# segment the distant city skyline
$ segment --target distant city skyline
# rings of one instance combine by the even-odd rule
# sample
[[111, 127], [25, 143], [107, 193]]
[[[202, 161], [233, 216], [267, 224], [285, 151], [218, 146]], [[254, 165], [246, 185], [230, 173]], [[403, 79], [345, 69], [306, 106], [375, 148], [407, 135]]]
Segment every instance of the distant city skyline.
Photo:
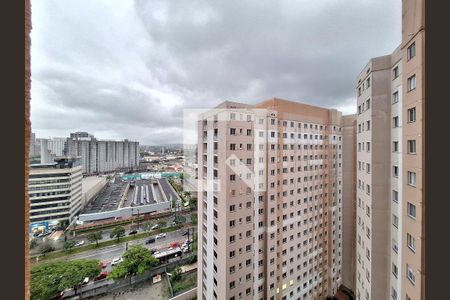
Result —
[[392, 52], [400, 42], [401, 1], [331, 1], [263, 2], [258, 1], [213, 3], [206, 1], [183, 2], [148, 1], [63, 1], [42, 0], [33, 2], [33, 28], [31, 34], [32, 83], [31, 98], [31, 118], [33, 130], [39, 137], [64, 136], [73, 131], [87, 131], [100, 138], [139, 140], [143, 144], [154, 145], [182, 143], [183, 109], [213, 107], [225, 100], [243, 100], [250, 104], [277, 97], [329, 108], [335, 108], [346, 114], [355, 112], [355, 78], [368, 57], [374, 57]]

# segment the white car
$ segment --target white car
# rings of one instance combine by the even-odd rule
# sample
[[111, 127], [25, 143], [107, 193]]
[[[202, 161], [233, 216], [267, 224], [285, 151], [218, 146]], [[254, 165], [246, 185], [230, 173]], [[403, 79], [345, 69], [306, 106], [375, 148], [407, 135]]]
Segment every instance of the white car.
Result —
[[123, 258], [121, 257], [117, 258], [116, 258], [112, 260], [111, 265], [112, 266], [114, 266], [122, 262], [123, 262]]
[[158, 226], [160, 225], [156, 224], [152, 226], [151, 229], [152, 230], [158, 229], [160, 227]]
[[155, 239], [158, 239], [166, 237], [166, 234], [165, 233], [161, 233], [157, 235], [156, 235]]
[[84, 245], [85, 241], [81, 240], [81, 241], [76, 242], [75, 246], [78, 246], [76, 247]]

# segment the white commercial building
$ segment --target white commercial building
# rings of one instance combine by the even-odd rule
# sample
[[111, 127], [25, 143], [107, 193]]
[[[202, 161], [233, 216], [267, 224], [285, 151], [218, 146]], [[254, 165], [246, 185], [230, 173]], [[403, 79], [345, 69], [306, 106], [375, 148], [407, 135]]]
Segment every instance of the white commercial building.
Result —
[[72, 222], [81, 209], [82, 187], [82, 168], [77, 159], [69, 158], [61, 158], [52, 163], [39, 164], [30, 166], [29, 183], [28, 189], [30, 205], [30, 232], [43, 227], [47, 229], [50, 226], [55, 225], [60, 221], [67, 221]]

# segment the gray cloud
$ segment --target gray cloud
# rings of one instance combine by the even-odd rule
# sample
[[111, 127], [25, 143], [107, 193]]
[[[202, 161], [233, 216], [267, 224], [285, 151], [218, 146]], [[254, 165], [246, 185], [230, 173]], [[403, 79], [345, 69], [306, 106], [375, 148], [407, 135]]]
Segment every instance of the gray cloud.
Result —
[[400, 43], [401, 1], [378, 0], [269, 1], [140, 1], [63, 1], [42, 0], [33, 3], [32, 60], [32, 127], [38, 136], [65, 135], [74, 130], [86, 130], [102, 138], [131, 138], [146, 144], [172, 143], [181, 142], [182, 109], [211, 107], [225, 100], [231, 100], [255, 103], [275, 96], [322, 106], [341, 108], [345, 112], [353, 112], [355, 78], [369, 58], [391, 52]]

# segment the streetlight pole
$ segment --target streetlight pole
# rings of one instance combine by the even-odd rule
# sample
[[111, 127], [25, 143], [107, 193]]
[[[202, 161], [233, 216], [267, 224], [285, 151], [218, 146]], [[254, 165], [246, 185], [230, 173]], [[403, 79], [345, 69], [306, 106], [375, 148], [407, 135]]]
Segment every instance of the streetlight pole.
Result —
[[131, 228], [133, 225], [133, 206], [131, 209], [131, 222], [132, 220], [131, 224]]
[[138, 231], [139, 229], [139, 219], [140, 215], [138, 214], [140, 213], [139, 210], [140, 209], [137, 209], [138, 213], [137, 222]]

